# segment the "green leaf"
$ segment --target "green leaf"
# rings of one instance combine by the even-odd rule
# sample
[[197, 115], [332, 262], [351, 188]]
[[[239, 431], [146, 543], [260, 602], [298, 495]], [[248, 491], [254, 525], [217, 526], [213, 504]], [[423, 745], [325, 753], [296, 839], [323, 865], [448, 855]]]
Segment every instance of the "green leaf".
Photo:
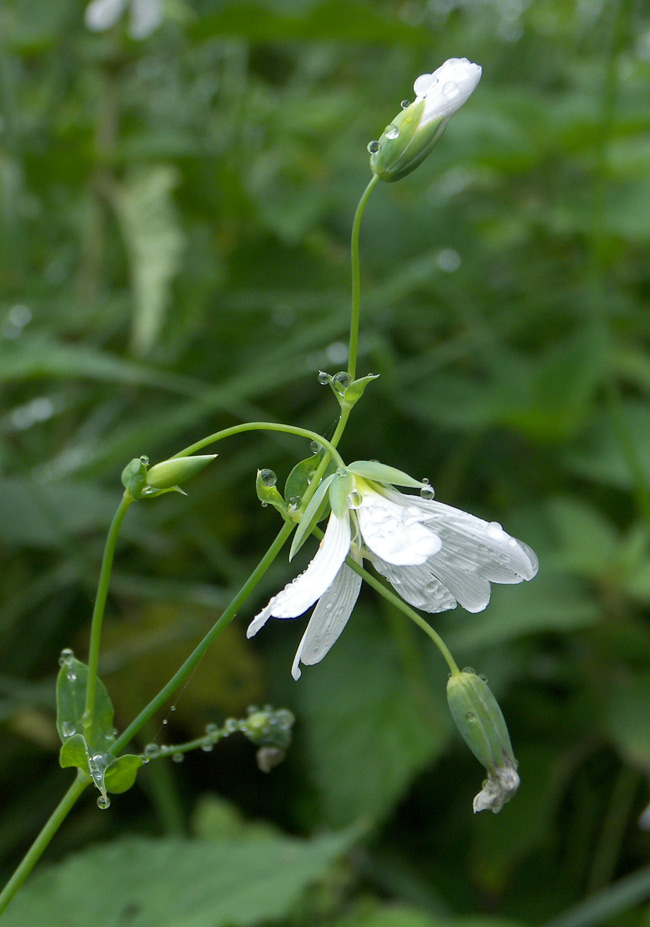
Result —
[[114, 760], [106, 769], [104, 775], [104, 785], [108, 791], [117, 794], [125, 792], [131, 788], [135, 782], [138, 770], [143, 764], [142, 756], [138, 755], [125, 754]]
[[79, 768], [86, 771], [88, 767], [88, 757], [85, 738], [79, 733], [73, 735], [63, 742], [59, 756], [59, 760], [61, 768], [74, 767]]
[[[287, 501], [296, 500], [301, 500], [305, 492], [309, 486], [316, 470], [323, 456], [318, 454], [304, 460], [295, 465], [288, 477], [285, 486], [285, 492], [284, 496]], [[323, 476], [326, 477], [332, 475], [336, 470], [336, 465], [331, 460]]]
[[126, 923], [164, 927], [244, 927], [287, 917], [307, 887], [323, 878], [331, 864], [344, 853], [358, 836], [357, 830], [305, 840], [277, 836], [258, 843], [231, 838], [225, 841], [188, 840], [177, 837], [151, 839], [133, 837], [94, 847], [36, 873], [24, 887], [3, 919], [3, 927], [47, 924], [51, 927], [86, 927], [90, 923], [101, 923], [102, 927], [122, 927]]
[[115, 738], [113, 731], [113, 719], [114, 711], [108, 692], [99, 678], [96, 684], [95, 709], [93, 723], [86, 727], [82, 722], [84, 714], [88, 675], [88, 666], [74, 658], [69, 658], [61, 667], [58, 675], [56, 692], [57, 700], [57, 729], [62, 742], [65, 743], [71, 736], [83, 734], [89, 753], [105, 753]]
[[361, 477], [388, 484], [417, 488], [421, 488], [423, 485], [422, 481], [416, 480], [408, 474], [400, 470], [376, 461], [356, 461], [347, 466], [348, 471]]
[[141, 356], [147, 354], [157, 342], [171, 296], [171, 284], [180, 266], [180, 260], [184, 244], [184, 237], [178, 225], [173, 205], [172, 192], [178, 181], [176, 169], [163, 165], [149, 167], [135, 171], [123, 185], [113, 190], [113, 201], [128, 249], [135, 304], [132, 335], [132, 343], [135, 353]]

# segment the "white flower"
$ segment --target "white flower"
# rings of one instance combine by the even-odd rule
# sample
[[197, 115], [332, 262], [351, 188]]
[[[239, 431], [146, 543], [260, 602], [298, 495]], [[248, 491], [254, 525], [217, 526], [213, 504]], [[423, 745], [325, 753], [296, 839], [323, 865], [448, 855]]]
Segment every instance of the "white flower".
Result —
[[434, 72], [420, 75], [414, 82], [415, 100], [398, 114], [386, 128], [379, 139], [369, 144], [371, 170], [383, 181], [392, 182], [399, 180], [417, 167], [431, 151], [442, 134], [450, 118], [461, 108], [477, 87], [482, 74], [482, 67], [464, 58], [450, 58]]
[[298, 648], [291, 673], [299, 679], [301, 662], [308, 665], [319, 662], [338, 638], [350, 616], [360, 590], [361, 578], [344, 562], [349, 553], [358, 562], [366, 555], [406, 602], [427, 612], [439, 612], [461, 605], [472, 613], [485, 609], [490, 599], [490, 582], [517, 583], [535, 576], [539, 564], [531, 548], [507, 534], [496, 522], [489, 523], [450, 506], [429, 499], [400, 493], [390, 484], [423, 487], [406, 474], [376, 462], [359, 461], [324, 480], [306, 510], [293, 545], [307, 537], [327, 491], [333, 508], [322, 543], [307, 569], [270, 600], [249, 626], [246, 636], [251, 637], [271, 618], [295, 618], [318, 602]]
[[92, 0], [85, 12], [85, 24], [90, 31], [99, 32], [105, 31], [115, 25], [126, 9], [130, 7], [130, 20], [128, 30], [130, 36], [136, 40], [146, 39], [162, 24], [163, 16], [161, 0]]
[[488, 771], [488, 777], [483, 784], [482, 791], [475, 796], [473, 803], [474, 814], [485, 810], [489, 810], [496, 814], [501, 810], [503, 806], [513, 798], [520, 784], [520, 778], [515, 766], [511, 761], [507, 761], [504, 765]]
[[413, 87], [416, 97], [414, 104], [425, 101], [424, 110], [419, 125], [420, 130], [434, 120], [441, 117], [449, 118], [456, 113], [476, 89], [482, 74], [482, 68], [466, 58], [450, 58], [431, 74], [422, 74], [416, 80]]

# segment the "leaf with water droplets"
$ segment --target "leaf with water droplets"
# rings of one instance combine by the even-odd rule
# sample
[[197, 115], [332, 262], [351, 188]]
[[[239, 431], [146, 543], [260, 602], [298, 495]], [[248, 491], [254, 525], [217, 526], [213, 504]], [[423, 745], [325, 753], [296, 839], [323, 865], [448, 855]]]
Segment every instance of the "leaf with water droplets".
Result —
[[[109, 695], [101, 680], [97, 680], [96, 687], [94, 716], [90, 724], [84, 724], [84, 717], [88, 675], [88, 667], [75, 658], [65, 660], [59, 671], [56, 690], [57, 704], [57, 729], [64, 747], [74, 737], [82, 735], [89, 753], [105, 752], [115, 739], [113, 720], [114, 711]], [[72, 756], [73, 747], [68, 747], [66, 753], [61, 753], [61, 759]], [[81, 768], [87, 768], [85, 760]], [[77, 762], [65, 765], [79, 765]]]
[[87, 756], [86, 743], [83, 734], [79, 733], [71, 736], [66, 739], [63, 744], [60, 751], [59, 761], [62, 768], [73, 767], [87, 770]]
[[377, 461], [356, 461], [347, 466], [348, 471], [362, 477], [384, 483], [415, 488], [422, 488], [423, 482], [415, 479], [401, 470], [381, 463]]

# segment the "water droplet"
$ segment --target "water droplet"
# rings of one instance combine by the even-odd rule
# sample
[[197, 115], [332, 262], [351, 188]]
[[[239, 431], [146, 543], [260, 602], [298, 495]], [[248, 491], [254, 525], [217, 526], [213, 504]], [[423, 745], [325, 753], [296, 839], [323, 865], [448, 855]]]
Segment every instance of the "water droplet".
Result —
[[330, 380], [330, 375], [324, 371], [320, 371], [318, 375], [318, 380], [321, 385], [327, 385]]
[[417, 96], [422, 98], [427, 96], [439, 81], [433, 74], [423, 74], [418, 77], [414, 83], [414, 91]]
[[144, 455], [139, 458], [141, 464], [145, 466], [149, 466], [149, 458]]
[[75, 682], [77, 678], [77, 674], [70, 670], [66, 673], [66, 677], [69, 682]]
[[176, 705], [174, 704], [175, 705], [171, 705], [169, 710], [171, 711], [169, 712], [174, 712], [176, 709]]
[[465, 718], [466, 720], [471, 722], [471, 721], [475, 720], [476, 716], [474, 712], [469, 711], [465, 713]]
[[392, 140], [398, 139], [400, 135], [400, 131], [397, 126], [390, 124], [386, 129], [384, 134], [387, 139]]
[[367, 145], [367, 149], [370, 154], [375, 154], [379, 152], [381, 146], [378, 140], [373, 140]]
[[342, 385], [340, 386], [347, 387], [351, 382], [351, 378], [349, 374], [345, 371], [340, 371], [333, 378], [336, 383]]
[[276, 473], [272, 470], [268, 469], [261, 469], [259, 476], [260, 480], [264, 486], [269, 487], [274, 487], [277, 482], [277, 477]]
[[[322, 448], [318, 442], [314, 440], [310, 444], [310, 448], [313, 455], [317, 455], [321, 452]], [[309, 478], [311, 479], [313, 477], [313, 473], [311, 473]]]
[[481, 674], [480, 673], [479, 678], [483, 683], [487, 683], [488, 682], [488, 678], [485, 674]]
[[275, 717], [276, 721], [281, 728], [286, 730], [291, 728], [295, 721], [295, 718], [292, 712], [287, 709], [280, 709], [276, 712]]
[[65, 648], [61, 650], [58, 662], [60, 666], [66, 665], [70, 666], [74, 659], [74, 653], [72, 649], [68, 648]]
[[231, 733], [236, 732], [239, 728], [239, 721], [234, 718], [227, 718], [224, 724], [224, 728], [227, 733]]
[[143, 765], [147, 765], [150, 761], [149, 757], [143, 754], [142, 753], [140, 757]]
[[110, 806], [110, 798], [106, 795], [100, 795], [97, 799], [97, 805], [100, 810], [107, 810]]
[[475, 672], [474, 668], [467, 666], [469, 667], [464, 667], [462, 671], [464, 674], [475, 675], [476, 675]]
[[406, 109], [411, 105], [409, 100], [407, 99], [403, 99], [405, 100], [402, 100], [400, 105], [402, 109]]
[[434, 498], [435, 494], [433, 487], [429, 485], [429, 482], [426, 478], [422, 480], [423, 485], [420, 490], [420, 497], [426, 500], [430, 500]]
[[150, 759], [157, 758], [160, 754], [161, 751], [159, 745], [154, 743], [150, 743], [145, 746], [143, 751], [144, 755]]
[[444, 84], [442, 88], [442, 92], [446, 99], [451, 100], [455, 98], [458, 94], [460, 90], [459, 85], [453, 81], [449, 81]]
[[349, 494], [347, 499], [349, 508], [353, 509], [357, 509], [362, 506], [363, 499], [362, 495], [358, 491], [354, 491]]
[[162, 720], [162, 724], [165, 725], [169, 724], [168, 723], [168, 719], [166, 718]]
[[63, 737], [70, 737], [76, 733], [76, 728], [73, 722], [69, 721], [64, 721], [61, 725], [61, 732]]
[[490, 522], [486, 529], [486, 534], [491, 538], [495, 540], [499, 540], [504, 539], [505, 533], [500, 523], [496, 522]]
[[265, 508], [268, 507], [268, 502], [262, 502], [260, 506]]
[[214, 723], [208, 723], [205, 727], [205, 732], [208, 736], [212, 736], [218, 733], [219, 729], [218, 725]]
[[180, 752], [176, 752], [172, 754], [172, 759], [174, 763], [180, 763], [184, 761], [184, 754]]
[[202, 751], [207, 752], [211, 752], [214, 748], [214, 743], [210, 739], [206, 739], [202, 742], [201, 747]]

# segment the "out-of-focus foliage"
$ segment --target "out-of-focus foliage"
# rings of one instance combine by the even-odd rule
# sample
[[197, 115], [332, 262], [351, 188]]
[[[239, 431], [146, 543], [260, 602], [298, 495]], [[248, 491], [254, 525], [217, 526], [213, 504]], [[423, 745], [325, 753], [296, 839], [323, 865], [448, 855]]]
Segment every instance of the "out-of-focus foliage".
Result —
[[[457, 55], [483, 64], [483, 80], [428, 160], [406, 180], [374, 190], [362, 228], [363, 309], [359, 374], [380, 373], [359, 404], [341, 449], [347, 460], [376, 458], [432, 481], [439, 499], [500, 522], [539, 552], [541, 572], [531, 585], [496, 589], [486, 613], [437, 615], [435, 623], [459, 661], [487, 673], [506, 715], [522, 779], [520, 794], [496, 817], [470, 815], [482, 772], [452, 729], [445, 706], [446, 667], [421, 633], [366, 589], [344, 635], [326, 660], [293, 683], [288, 670], [305, 621], [274, 622], [250, 644], [243, 629], [261, 603], [300, 568], [280, 558], [238, 620], [206, 656], [170, 713], [145, 733], [149, 739], [186, 739], [254, 701], [288, 705], [297, 717], [294, 743], [284, 764], [266, 776], [255, 768], [253, 747], [235, 737], [177, 767], [156, 761], [142, 770], [136, 787], [102, 812], [84, 798], [47, 851], [51, 864], [24, 889], [38, 912], [42, 891], [65, 906], [104, 887], [106, 915], [121, 911], [116, 894], [130, 872], [143, 886], [126, 913], [136, 925], [162, 885], [192, 909], [164, 908], [174, 924], [271, 923], [341, 927], [490, 927], [518, 924], [647, 924], [649, 837], [636, 823], [650, 797], [650, 13], [641, 0], [165, 0], [163, 25], [143, 42], [128, 37], [128, 17], [101, 35], [84, 28], [82, 0], [10, 0], [0, 8], [0, 245], [0, 405], [1, 865], [7, 877], [71, 779], [57, 764], [53, 687], [62, 646], [83, 654], [105, 532], [120, 496], [121, 467], [143, 453], [154, 463], [204, 435], [246, 419], [278, 419], [327, 433], [338, 411], [316, 374], [345, 367], [351, 218], [369, 175], [366, 143], [379, 135], [418, 75]], [[282, 481], [309, 447], [287, 436], [254, 434], [220, 444], [219, 457], [187, 490], [132, 507], [123, 530], [111, 589], [102, 673], [123, 727], [160, 687], [243, 582], [280, 526], [273, 509], [261, 509], [254, 493], [257, 468], [272, 467]], [[216, 793], [230, 802], [234, 832], [210, 829]]]

